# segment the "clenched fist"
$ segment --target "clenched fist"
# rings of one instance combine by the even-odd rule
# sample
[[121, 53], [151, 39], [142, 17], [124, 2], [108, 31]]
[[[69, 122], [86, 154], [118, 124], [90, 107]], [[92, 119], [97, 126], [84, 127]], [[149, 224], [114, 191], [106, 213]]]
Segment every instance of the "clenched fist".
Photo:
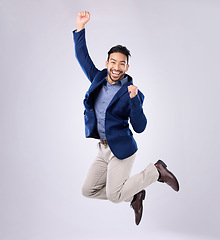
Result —
[[83, 29], [84, 29], [85, 25], [90, 19], [90, 13], [85, 11], [81, 11], [83, 12], [79, 12], [77, 16], [77, 31], [79, 31]]
[[135, 98], [133, 97], [137, 96], [138, 92], [138, 87], [133, 85], [129, 85], [131, 86], [128, 86], [128, 91], [130, 94], [130, 98]]

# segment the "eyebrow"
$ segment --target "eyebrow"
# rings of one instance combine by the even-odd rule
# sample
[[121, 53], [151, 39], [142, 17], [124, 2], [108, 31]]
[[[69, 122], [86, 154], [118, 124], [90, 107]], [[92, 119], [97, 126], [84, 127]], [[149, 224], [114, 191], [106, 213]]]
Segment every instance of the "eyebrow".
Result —
[[[114, 58], [109, 59], [115, 61], [117, 62]], [[125, 63], [127, 62], [125, 61], [119, 61]]]

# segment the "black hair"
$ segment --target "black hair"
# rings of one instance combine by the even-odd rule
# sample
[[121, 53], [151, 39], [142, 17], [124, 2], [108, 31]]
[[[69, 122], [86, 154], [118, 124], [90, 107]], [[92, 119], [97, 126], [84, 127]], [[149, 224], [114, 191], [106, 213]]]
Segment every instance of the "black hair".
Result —
[[106, 60], [109, 60], [110, 54], [118, 52], [123, 54], [126, 55], [127, 59], [127, 64], [129, 61], [129, 56], [131, 56], [130, 52], [125, 46], [119, 45], [117, 45], [113, 47], [109, 50], [108, 55], [108, 59]]

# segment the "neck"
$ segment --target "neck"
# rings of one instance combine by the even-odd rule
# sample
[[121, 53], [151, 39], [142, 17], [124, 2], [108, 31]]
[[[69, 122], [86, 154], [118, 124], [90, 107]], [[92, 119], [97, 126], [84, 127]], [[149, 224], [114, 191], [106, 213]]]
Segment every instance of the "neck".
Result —
[[117, 82], [121, 80], [125, 77], [125, 75], [121, 76], [121, 78], [115, 81], [112, 79], [111, 78], [108, 74], [107, 79], [107, 81], [111, 84], [115, 84]]

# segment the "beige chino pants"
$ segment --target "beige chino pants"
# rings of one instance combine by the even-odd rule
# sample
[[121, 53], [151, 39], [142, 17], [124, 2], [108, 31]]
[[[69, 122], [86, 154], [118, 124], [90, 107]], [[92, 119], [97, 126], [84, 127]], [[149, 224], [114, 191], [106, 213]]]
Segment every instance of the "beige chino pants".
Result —
[[118, 203], [123, 201], [130, 202], [132, 201], [134, 195], [145, 188], [153, 182], [157, 181], [159, 174], [154, 164], [150, 164], [140, 173], [130, 177], [131, 170], [135, 159], [136, 154], [133, 155], [123, 160], [120, 160], [114, 156], [109, 147], [99, 143], [98, 145], [99, 151], [97, 156], [95, 160], [90, 167], [84, 183], [82, 189], [82, 193], [85, 197], [101, 199], [107, 199], [115, 203]]

